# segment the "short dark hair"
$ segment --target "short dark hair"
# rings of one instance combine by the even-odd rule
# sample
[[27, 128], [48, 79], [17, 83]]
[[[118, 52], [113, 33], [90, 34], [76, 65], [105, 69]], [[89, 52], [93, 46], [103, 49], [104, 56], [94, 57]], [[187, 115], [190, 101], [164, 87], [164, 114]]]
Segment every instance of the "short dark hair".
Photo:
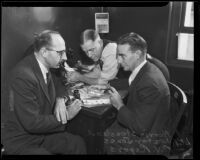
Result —
[[85, 43], [83, 42], [87, 42], [85, 41], [90, 40], [95, 41], [99, 36], [98, 32], [96, 30], [92, 29], [87, 29], [81, 33], [80, 38], [80, 43], [81, 45]]
[[42, 47], [50, 46], [52, 41], [52, 36], [53, 34], [57, 34], [60, 35], [60, 33], [56, 31], [50, 30], [46, 30], [44, 31], [39, 34], [37, 34], [35, 35], [35, 39], [33, 45], [34, 51], [38, 52]]
[[143, 37], [142, 38], [139, 34], [132, 32], [130, 33], [128, 33], [123, 35], [118, 39], [117, 44], [121, 44], [121, 45], [125, 44], [129, 44], [130, 46], [131, 51], [135, 51], [138, 50], [142, 51], [143, 56], [145, 53], [146, 55], [147, 49], [147, 44]]

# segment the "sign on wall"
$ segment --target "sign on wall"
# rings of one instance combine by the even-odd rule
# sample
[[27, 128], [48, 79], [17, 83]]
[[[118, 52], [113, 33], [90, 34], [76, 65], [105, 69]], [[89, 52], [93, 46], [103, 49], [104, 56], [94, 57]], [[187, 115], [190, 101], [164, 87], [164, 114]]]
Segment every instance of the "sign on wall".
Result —
[[109, 33], [109, 13], [95, 13], [95, 29], [100, 33]]

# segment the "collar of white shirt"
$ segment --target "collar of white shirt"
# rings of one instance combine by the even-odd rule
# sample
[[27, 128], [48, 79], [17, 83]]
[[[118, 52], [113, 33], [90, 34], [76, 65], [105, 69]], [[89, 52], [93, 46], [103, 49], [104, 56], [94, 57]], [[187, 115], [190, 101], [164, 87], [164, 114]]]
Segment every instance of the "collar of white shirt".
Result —
[[46, 84], [47, 84], [47, 80], [46, 73], [48, 73], [48, 69], [43, 65], [37, 57], [36, 53], [34, 53], [35, 56], [40, 68], [42, 72], [42, 74]]
[[147, 62], [146, 58], [143, 62], [134, 69], [129, 77], [129, 85], [130, 85], [132, 81], [133, 81], [140, 70], [145, 64]]

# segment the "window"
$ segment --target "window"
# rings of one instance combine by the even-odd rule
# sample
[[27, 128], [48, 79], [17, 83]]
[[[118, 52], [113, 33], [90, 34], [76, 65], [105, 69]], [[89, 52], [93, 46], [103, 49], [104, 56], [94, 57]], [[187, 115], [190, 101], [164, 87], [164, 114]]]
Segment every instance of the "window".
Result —
[[185, 14], [184, 18], [185, 16], [184, 23], [184, 27], [194, 27], [194, 3], [192, 2], [186, 2]]
[[194, 3], [196, 2], [170, 2], [169, 23], [168, 38], [167, 53], [166, 51], [167, 63], [170, 65], [175, 65], [193, 67], [194, 55]]
[[194, 36], [193, 34], [185, 33], [179, 33], [178, 36], [178, 54], [177, 59], [182, 60], [193, 61], [194, 59]]
[[181, 19], [180, 30], [178, 34], [177, 35], [178, 41], [178, 45], [177, 50], [178, 48], [178, 54], [177, 59], [191, 61], [195, 60], [194, 59], [194, 36], [193, 32], [194, 22], [194, 2], [185, 2], [182, 4]]

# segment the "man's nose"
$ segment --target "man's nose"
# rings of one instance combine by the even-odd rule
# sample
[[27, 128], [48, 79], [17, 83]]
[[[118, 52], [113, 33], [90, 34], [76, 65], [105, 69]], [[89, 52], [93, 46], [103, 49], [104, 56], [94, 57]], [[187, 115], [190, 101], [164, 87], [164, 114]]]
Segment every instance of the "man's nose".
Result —
[[120, 57], [118, 55], [117, 60], [118, 64], [121, 64], [122, 61]]
[[92, 55], [92, 51], [88, 51], [88, 55], [87, 53], [88, 57], [90, 57], [91, 59]]
[[61, 60], [67, 60], [67, 58], [66, 53], [64, 53], [61, 58]]

